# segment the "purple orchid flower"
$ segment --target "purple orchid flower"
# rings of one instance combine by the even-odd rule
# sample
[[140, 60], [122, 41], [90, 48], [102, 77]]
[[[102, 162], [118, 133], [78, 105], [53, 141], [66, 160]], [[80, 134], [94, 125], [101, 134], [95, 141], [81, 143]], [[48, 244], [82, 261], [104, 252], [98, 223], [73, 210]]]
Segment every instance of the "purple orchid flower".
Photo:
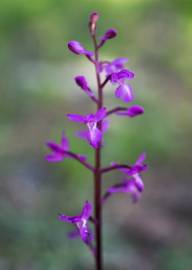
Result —
[[116, 113], [117, 115], [122, 116], [134, 117], [140, 115], [144, 113], [144, 108], [142, 106], [138, 105], [134, 105], [130, 107], [123, 111], [117, 112]]
[[80, 131], [78, 135], [80, 137], [83, 139], [84, 139], [89, 142], [90, 145], [95, 148], [99, 147], [101, 141], [105, 130], [104, 131], [102, 127], [102, 130], [99, 129], [97, 124], [106, 116], [106, 112], [107, 112], [106, 108], [103, 107], [94, 114], [81, 115], [77, 114], [67, 114], [68, 119], [72, 121], [77, 122], [84, 124], [86, 124], [88, 128], [88, 132], [87, 130]]
[[147, 170], [147, 166], [144, 162], [146, 158], [146, 153], [142, 153], [134, 164], [134, 165], [131, 166], [131, 168], [119, 168], [120, 171], [129, 176], [134, 176], [134, 175], [142, 172]]
[[144, 162], [146, 158], [146, 154], [144, 153], [142, 153], [139, 157], [135, 163], [130, 169], [126, 168], [120, 168], [119, 170], [125, 174], [126, 176], [131, 177], [134, 181], [137, 188], [139, 192], [142, 192], [144, 189], [144, 184], [140, 175], [140, 173], [147, 170], [147, 166]]
[[93, 52], [87, 50], [77, 41], [71, 40], [73, 41], [69, 41], [68, 43], [68, 47], [70, 51], [78, 55], [84, 55], [88, 57], [91, 57], [93, 54]]
[[133, 90], [132, 89], [131, 85], [126, 83], [126, 80], [130, 80], [134, 78], [135, 76], [135, 74], [131, 71], [128, 70], [124, 68], [124, 63], [128, 62], [126, 58], [118, 58], [116, 59], [110, 63], [111, 62], [105, 62], [101, 63], [101, 65], [100, 70], [103, 71], [104, 70], [108, 79], [110, 80], [112, 84], [118, 84], [118, 86], [115, 91], [115, 96], [125, 102], [130, 102], [134, 100]]
[[75, 225], [76, 227], [75, 231], [72, 232], [70, 236], [70, 237], [75, 238], [79, 236], [80, 236], [83, 242], [90, 246], [93, 240], [93, 235], [88, 225], [88, 222], [91, 216], [92, 212], [92, 205], [90, 202], [86, 201], [83, 206], [83, 208], [80, 214], [75, 216], [69, 216], [62, 214], [59, 215], [59, 219], [60, 221], [70, 223]]
[[86, 160], [86, 156], [79, 154], [74, 154], [70, 152], [69, 153], [70, 148], [69, 146], [69, 142], [63, 131], [62, 133], [61, 140], [60, 144], [58, 144], [53, 141], [48, 141], [46, 144], [52, 152], [52, 153], [49, 154], [45, 156], [45, 159], [50, 162], [59, 162], [65, 159], [66, 158], [73, 158], [77, 159], [82, 162], [85, 162]]
[[52, 141], [49, 141], [46, 143], [49, 148], [51, 149], [52, 153], [45, 156], [45, 159], [50, 162], [57, 162], [61, 161], [67, 157], [69, 157], [66, 152], [69, 151], [69, 143], [67, 137], [66, 137], [64, 132], [63, 131], [60, 144], [58, 144]]
[[101, 63], [100, 66], [100, 72], [105, 71], [106, 75], [111, 75], [113, 73], [121, 71], [123, 68], [124, 70], [124, 64], [129, 60], [126, 58], [120, 57], [122, 58], [117, 58], [111, 62], [106, 61]]
[[133, 101], [134, 97], [133, 92], [131, 85], [126, 83], [125, 80], [130, 80], [134, 78], [135, 76], [135, 74], [133, 72], [126, 69], [123, 69], [118, 72], [115, 72], [110, 75], [110, 80], [113, 84], [116, 83], [118, 84], [118, 86], [115, 91], [115, 96], [125, 102], [129, 102]]
[[[139, 173], [146, 170], [147, 166], [143, 163], [146, 157], [145, 153], [142, 153], [137, 160], [134, 165], [129, 168], [117, 168], [126, 175], [126, 178], [120, 183], [114, 185], [107, 189], [106, 193], [104, 194], [103, 199], [104, 201], [114, 193], [120, 193], [118, 192], [125, 193], [130, 193], [133, 202], [137, 202], [139, 199], [144, 189], [144, 184], [141, 177]], [[113, 165], [117, 165], [114, 162]]]

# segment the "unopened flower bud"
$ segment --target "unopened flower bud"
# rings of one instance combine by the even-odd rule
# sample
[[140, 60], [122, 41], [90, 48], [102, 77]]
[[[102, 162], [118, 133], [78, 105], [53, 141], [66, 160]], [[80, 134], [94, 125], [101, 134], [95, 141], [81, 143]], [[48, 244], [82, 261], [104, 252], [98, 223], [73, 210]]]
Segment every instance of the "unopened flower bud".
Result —
[[116, 37], [117, 33], [118, 32], [114, 29], [108, 29], [105, 33], [103, 37], [103, 39], [108, 40], [106, 39], [111, 39], [115, 37]]
[[107, 40], [115, 38], [117, 35], [117, 31], [114, 29], [108, 29], [104, 34], [101, 38], [100, 36], [101, 43], [100, 41], [99, 47], [103, 46]]
[[78, 41], [73, 40], [68, 42], [68, 47], [70, 51], [78, 55], [84, 55], [89, 56], [93, 55], [93, 52], [91, 52], [85, 49]]
[[89, 20], [89, 29], [91, 34], [94, 35], [96, 30], [96, 24], [99, 18], [99, 14], [96, 12], [92, 12], [94, 13], [91, 13]]
[[86, 80], [84, 76], [77, 76], [76, 75], [75, 80], [78, 86], [82, 88], [84, 90], [89, 90], [89, 88]]

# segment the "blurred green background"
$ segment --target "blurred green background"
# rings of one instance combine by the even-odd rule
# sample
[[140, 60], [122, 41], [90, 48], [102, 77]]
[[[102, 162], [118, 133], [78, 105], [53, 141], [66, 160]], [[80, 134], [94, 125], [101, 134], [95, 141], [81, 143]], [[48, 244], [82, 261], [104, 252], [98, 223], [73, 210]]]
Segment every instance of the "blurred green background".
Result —
[[[119, 35], [115, 40], [108, 42], [101, 52], [102, 58], [110, 60], [120, 56], [130, 58], [127, 67], [136, 72], [136, 78], [133, 83], [137, 102], [145, 107], [145, 115], [134, 119], [112, 118], [110, 131], [106, 134], [103, 161], [105, 165], [112, 161], [133, 162], [141, 152], [146, 151], [148, 156], [149, 171], [144, 174], [145, 191], [139, 204], [132, 205], [129, 196], [119, 194], [110, 199], [104, 207], [104, 249], [105, 269], [116, 270], [192, 270], [192, 157], [191, 153], [192, 123], [192, 4], [191, 0], [79, 0], [0, 0], [0, 141], [1, 145], [0, 158], [0, 270], [28, 270], [93, 269], [93, 260], [87, 249], [79, 240], [71, 241], [66, 238], [66, 234], [71, 230], [71, 226], [57, 221], [57, 213], [62, 212], [73, 215], [79, 212], [85, 199], [92, 200], [92, 176], [83, 167], [74, 161], [68, 160], [58, 164], [49, 164], [44, 159], [44, 155], [48, 152], [44, 143], [47, 139], [59, 140], [61, 132], [64, 128], [71, 141], [71, 149], [80, 153], [86, 153], [92, 161], [92, 151], [87, 144], [72, 135], [79, 127], [73, 123], [69, 123], [64, 116], [65, 113], [83, 113], [93, 111], [94, 107], [79, 89], [75, 85], [73, 78], [77, 74], [86, 75], [94, 89], [95, 83], [93, 69], [86, 59], [70, 54], [66, 45], [67, 41], [73, 39], [81, 41], [88, 49], [92, 49], [87, 27], [89, 13], [96, 9], [101, 15], [98, 32], [100, 36], [109, 27], [117, 28]], [[109, 88], [106, 92], [106, 103], [110, 106], [122, 103], [114, 98], [113, 90]], [[122, 175], [112, 173], [104, 177], [104, 187], [118, 181]]]

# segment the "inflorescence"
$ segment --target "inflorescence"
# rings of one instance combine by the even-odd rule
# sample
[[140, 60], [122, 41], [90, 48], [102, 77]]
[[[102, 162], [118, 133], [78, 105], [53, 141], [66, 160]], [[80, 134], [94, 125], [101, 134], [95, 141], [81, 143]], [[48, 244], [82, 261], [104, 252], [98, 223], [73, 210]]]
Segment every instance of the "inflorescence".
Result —
[[[98, 87], [98, 93], [96, 94], [93, 92], [87, 80], [83, 75], [79, 75], [74, 78], [77, 85], [97, 107], [96, 111], [90, 113], [85, 115], [69, 113], [65, 116], [71, 121], [82, 124], [85, 128], [77, 132], [77, 136], [86, 141], [93, 149], [97, 154], [103, 146], [103, 138], [109, 127], [109, 123], [108, 119], [112, 114], [118, 116], [131, 118], [144, 114], [144, 107], [134, 104], [127, 107], [121, 106], [109, 109], [103, 105], [103, 99], [104, 89], [106, 85], [111, 85], [114, 89], [114, 96], [123, 102], [129, 104], [135, 100], [135, 95], [132, 87], [130, 83], [135, 77], [135, 73], [124, 66], [129, 59], [121, 57], [111, 61], [103, 61], [99, 59], [99, 50], [111, 39], [117, 37], [117, 31], [114, 29], [108, 29], [103, 36], [96, 38], [96, 30], [99, 17], [98, 13], [94, 12], [90, 15], [89, 24], [89, 29], [94, 45], [94, 51], [87, 50], [80, 42], [73, 40], [68, 42], [68, 48], [73, 54], [84, 56], [95, 66], [96, 72], [96, 76]], [[100, 197], [96, 196], [96, 200], [93, 204], [103, 205], [109, 197], [116, 193], [126, 193], [130, 194], [132, 201], [136, 202], [139, 200], [144, 189], [144, 184], [141, 177], [141, 173], [147, 169], [147, 165], [144, 164], [146, 156], [145, 153], [141, 153], [134, 165], [126, 164], [111, 163], [108, 167], [96, 166], [96, 167], [88, 162], [86, 156], [70, 151], [69, 141], [63, 131], [59, 145], [53, 141], [47, 142], [47, 146], [52, 151], [46, 156], [46, 160], [50, 162], [60, 162], [67, 158], [74, 159], [80, 163], [94, 174], [101, 176], [99, 179], [104, 175], [110, 171], [117, 170], [121, 172], [123, 177], [121, 181], [107, 189]], [[90, 229], [89, 223], [97, 225], [97, 208], [95, 216], [93, 216], [93, 207], [91, 202], [85, 201], [83, 205], [82, 210], [77, 216], [68, 216], [64, 214], [59, 214], [59, 220], [63, 222], [67, 222], [75, 225], [75, 230], [70, 233], [71, 238], [79, 237], [91, 250], [95, 254], [98, 252], [95, 243], [98, 239]], [[98, 197], [100, 201], [98, 203]], [[97, 187], [97, 182], [95, 186]], [[97, 269], [102, 269], [98, 267]]]

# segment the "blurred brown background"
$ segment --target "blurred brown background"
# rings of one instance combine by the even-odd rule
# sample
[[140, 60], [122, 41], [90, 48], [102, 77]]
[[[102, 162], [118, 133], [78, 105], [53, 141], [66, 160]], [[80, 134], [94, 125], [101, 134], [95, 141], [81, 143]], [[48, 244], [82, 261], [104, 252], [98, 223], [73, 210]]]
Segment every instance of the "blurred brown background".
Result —
[[[87, 22], [90, 12], [97, 10], [101, 15], [98, 32], [100, 36], [109, 27], [117, 28], [119, 36], [113, 41], [109, 41], [102, 50], [102, 58], [110, 60], [120, 56], [130, 58], [127, 67], [136, 72], [136, 78], [133, 83], [137, 102], [145, 107], [145, 115], [134, 119], [112, 118], [110, 131], [105, 135], [105, 146], [103, 157], [105, 165], [112, 161], [133, 162], [141, 152], [146, 151], [148, 156], [149, 171], [144, 175], [145, 189], [142, 199], [138, 204], [132, 205], [129, 196], [119, 194], [110, 199], [104, 207], [104, 245], [105, 269], [116, 270], [192, 270], [192, 157], [191, 153], [192, 123], [192, 75], [192, 0], [113, 0], [97, 1], [83, 0], [79, 1], [71, 0], [0, 0], [0, 140], [1, 144], [0, 161], [0, 270], [28, 270], [93, 269], [93, 261], [86, 247], [79, 241], [71, 241], [65, 236], [72, 226], [57, 221], [57, 213], [62, 212], [72, 215], [80, 211], [81, 206], [85, 199], [92, 200], [92, 175], [74, 161], [68, 160], [58, 164], [49, 164], [43, 159], [47, 150], [44, 143], [47, 139], [59, 140], [61, 132], [64, 128], [70, 139], [72, 150], [87, 154], [92, 161], [92, 149], [72, 134], [79, 128], [73, 123], [68, 122], [64, 115], [68, 112], [79, 113], [90, 112], [94, 108], [83, 93], [76, 87], [73, 78], [77, 74], [86, 75], [94, 88], [95, 83], [92, 68], [85, 58], [70, 54], [66, 45], [68, 40], [75, 39], [80, 41], [91, 50], [91, 42], [88, 35]], [[106, 104], [111, 106], [120, 102], [114, 98], [113, 90], [109, 88], [106, 92]], [[119, 180], [121, 175], [111, 173], [104, 178], [104, 187]]]

